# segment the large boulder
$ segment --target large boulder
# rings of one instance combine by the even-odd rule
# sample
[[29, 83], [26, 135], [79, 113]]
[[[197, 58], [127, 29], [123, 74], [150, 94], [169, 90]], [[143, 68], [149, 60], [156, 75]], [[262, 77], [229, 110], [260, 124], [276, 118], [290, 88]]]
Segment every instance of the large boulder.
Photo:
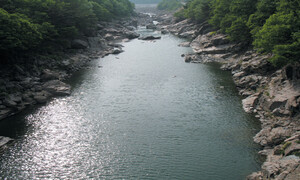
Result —
[[153, 29], [153, 30], [157, 28], [155, 24], [151, 23], [153, 24], [150, 24], [146, 25], [146, 29]]
[[44, 69], [42, 72], [41, 79], [43, 79], [45, 81], [50, 80], [59, 79], [59, 75], [60, 77], [59, 73], [52, 71], [48, 69]]
[[258, 102], [259, 93], [255, 93], [257, 94], [254, 94], [242, 100], [243, 108], [247, 113], [250, 113], [254, 111], [254, 109], [256, 106]]
[[134, 39], [139, 37], [141, 35], [135, 32], [129, 31], [126, 32], [125, 33], [125, 37], [129, 39]]
[[140, 37], [139, 40], [152, 40], [161, 39], [161, 37], [159, 36], [153, 36], [149, 35], [151, 36]]
[[54, 95], [59, 95], [57, 96], [64, 95], [70, 95], [71, 93], [71, 86], [61, 81], [57, 80], [52, 80], [47, 82], [43, 85], [43, 89], [48, 92]]
[[115, 38], [115, 36], [113, 34], [109, 33], [107, 33], [104, 37], [105, 40], [110, 41], [114, 40]]
[[46, 91], [40, 91], [42, 92], [37, 92], [33, 94], [33, 98], [38, 104], [42, 104], [47, 102], [47, 100], [53, 95]]
[[180, 38], [186, 38], [190, 39], [194, 38], [195, 34], [196, 34], [196, 30], [192, 30], [190, 31], [184, 32], [178, 35]]
[[119, 54], [123, 52], [125, 52], [121, 49], [120, 49], [116, 48], [118, 49], [113, 49], [111, 53], [112, 54], [116, 54], [114, 55]]
[[4, 105], [8, 107], [15, 108], [17, 104], [21, 102], [22, 100], [22, 98], [20, 94], [11, 94], [9, 95], [4, 99], [3, 104]]

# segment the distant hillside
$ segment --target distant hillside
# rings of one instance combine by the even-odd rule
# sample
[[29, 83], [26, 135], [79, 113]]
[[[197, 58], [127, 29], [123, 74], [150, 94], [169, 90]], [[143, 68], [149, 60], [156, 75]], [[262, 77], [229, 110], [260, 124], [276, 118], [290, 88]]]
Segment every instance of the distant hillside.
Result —
[[157, 4], [163, 0], [129, 0], [132, 2], [136, 4]]

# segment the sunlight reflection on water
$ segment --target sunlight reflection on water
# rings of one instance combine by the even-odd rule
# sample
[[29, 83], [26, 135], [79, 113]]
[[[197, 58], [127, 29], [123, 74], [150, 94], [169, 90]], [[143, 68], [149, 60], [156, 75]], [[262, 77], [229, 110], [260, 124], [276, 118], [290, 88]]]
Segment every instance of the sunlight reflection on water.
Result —
[[[191, 51], [191, 49], [176, 46], [183, 41], [170, 35], [163, 35], [161, 40], [154, 42], [134, 40], [124, 44], [125, 52], [117, 56], [113, 55], [92, 62], [90, 70], [83, 70], [71, 80], [74, 88], [71, 96], [54, 99], [46, 105], [20, 119], [24, 119], [27, 130], [18, 137], [14, 146], [0, 158], [0, 179], [136, 179], [200, 179], [244, 179], [246, 175], [258, 169], [260, 165], [256, 155], [258, 147], [252, 142], [252, 138], [259, 128], [259, 123], [242, 110], [241, 103], [229, 73], [221, 71], [215, 65], [191, 64], [186, 64], [180, 55]], [[144, 29], [139, 29], [145, 34], [154, 33]], [[100, 64], [104, 68], [97, 68]], [[219, 88], [224, 85], [224, 89]]]

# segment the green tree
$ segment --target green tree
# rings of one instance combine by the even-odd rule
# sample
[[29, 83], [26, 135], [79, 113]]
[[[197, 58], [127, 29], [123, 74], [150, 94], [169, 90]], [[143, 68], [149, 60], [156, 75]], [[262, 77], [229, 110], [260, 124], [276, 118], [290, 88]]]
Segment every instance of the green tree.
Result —
[[182, 5], [180, 0], [164, 0], [157, 5], [157, 9], [162, 10], [174, 11], [174, 10], [178, 9], [183, 6], [184, 5]]
[[41, 41], [42, 39], [42, 35], [39, 31], [39, 25], [31, 23], [29, 18], [23, 15], [17, 13], [13, 14], [8, 13], [8, 12], [1, 8], [0, 9], [0, 40], [1, 38], [0, 49], [1, 55], [5, 57], [9, 56], [18, 51], [22, 51], [29, 50], [36, 47]]
[[250, 15], [248, 19], [247, 25], [250, 29], [252, 35], [255, 35], [262, 27], [270, 16], [276, 12], [276, 6], [279, 0], [259, 0], [256, 7], [258, 7], [257, 8], [256, 12]]
[[108, 21], [112, 19], [113, 15], [106, 9], [101, 5], [95, 2], [91, 2], [92, 6], [93, 6], [93, 10], [95, 14], [99, 21]]
[[185, 17], [190, 18], [201, 23], [209, 19], [210, 15], [210, 0], [196, 0], [188, 2], [186, 6], [187, 6], [184, 12], [185, 13]]
[[211, 17], [209, 22], [214, 26], [217, 28], [221, 28], [221, 24], [226, 15], [229, 14], [230, 10], [230, 5], [232, 1], [233, 0], [212, 0], [211, 4], [212, 10], [211, 15], [212, 13], [212, 17]]

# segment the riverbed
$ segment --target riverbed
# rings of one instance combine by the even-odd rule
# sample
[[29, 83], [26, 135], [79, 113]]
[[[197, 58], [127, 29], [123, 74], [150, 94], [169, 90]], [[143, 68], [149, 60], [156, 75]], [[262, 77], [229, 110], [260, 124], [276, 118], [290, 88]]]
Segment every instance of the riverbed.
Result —
[[[0, 156], [0, 179], [178, 179], [191, 179], [238, 180], [243, 179], [252, 172], [259, 170], [261, 163], [257, 154], [259, 146], [254, 143], [252, 138], [259, 130], [260, 126], [258, 120], [243, 111], [241, 101], [229, 72], [221, 71], [218, 64], [193, 64], [185, 63], [181, 55], [190, 52], [190, 48], [177, 46], [185, 40], [169, 35], [162, 35], [161, 40], [151, 41], [143, 41], [136, 39], [122, 44], [124, 52], [118, 55], [112, 55], [94, 60], [84, 69], [75, 74], [69, 81], [73, 88], [72, 94], [67, 97], [54, 98], [47, 104], [8, 119], [1, 123], [0, 135], [11, 137], [17, 139], [14, 143], [5, 153]], [[138, 32], [143, 35], [161, 35], [141, 27]]]

